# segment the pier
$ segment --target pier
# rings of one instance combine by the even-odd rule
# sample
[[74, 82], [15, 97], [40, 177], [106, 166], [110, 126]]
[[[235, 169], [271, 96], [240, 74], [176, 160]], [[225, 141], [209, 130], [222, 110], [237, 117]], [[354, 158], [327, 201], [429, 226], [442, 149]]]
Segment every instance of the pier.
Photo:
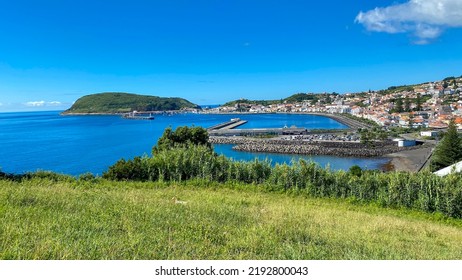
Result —
[[221, 129], [208, 131], [210, 136], [249, 136], [270, 135], [302, 135], [307, 133], [309, 131], [305, 128], [260, 128], [256, 129]]
[[218, 124], [211, 127], [207, 128], [208, 131], [218, 130], [227, 129], [232, 129], [247, 123], [247, 121], [239, 119], [240, 118], [234, 118], [230, 120], [230, 121]]
[[123, 115], [122, 117], [126, 119], [143, 120], [153, 120], [155, 119], [151, 114], [147, 115], [143, 113], [135, 111], [134, 112], [128, 113]]
[[228, 125], [229, 126], [226, 126], [220, 129], [225, 130], [233, 129], [242, 125], [248, 122], [244, 120], [240, 120], [238, 121], [233, 123]]

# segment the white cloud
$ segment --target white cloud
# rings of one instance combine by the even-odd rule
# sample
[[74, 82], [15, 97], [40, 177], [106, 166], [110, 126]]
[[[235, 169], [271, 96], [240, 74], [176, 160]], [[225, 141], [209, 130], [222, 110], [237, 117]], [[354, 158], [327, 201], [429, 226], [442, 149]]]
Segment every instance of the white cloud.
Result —
[[56, 101], [51, 101], [53, 102], [48, 102], [48, 105], [51, 106], [59, 106], [63, 105], [62, 102]]
[[3, 103], [0, 103], [0, 107], [3, 106]]
[[44, 101], [32, 101], [28, 102], [24, 105], [31, 107], [40, 107], [45, 106], [46, 102]]
[[412, 0], [402, 4], [397, 4], [382, 8], [378, 8], [365, 12], [360, 12], [356, 17], [355, 22], [362, 24], [370, 31], [392, 33], [410, 33], [418, 39], [414, 42], [424, 44], [438, 37], [445, 29], [453, 27], [462, 27], [462, 0]]
[[47, 107], [60, 106], [65, 105], [61, 102], [57, 101], [48, 102], [44, 101], [29, 101], [31, 102], [26, 102], [25, 105], [29, 107]]

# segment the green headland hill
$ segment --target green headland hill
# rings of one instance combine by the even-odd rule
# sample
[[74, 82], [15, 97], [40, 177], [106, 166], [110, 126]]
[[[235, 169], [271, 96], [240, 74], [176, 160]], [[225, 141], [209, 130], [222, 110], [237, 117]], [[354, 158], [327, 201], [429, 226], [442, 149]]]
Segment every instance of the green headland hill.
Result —
[[134, 111], [166, 111], [186, 109], [196, 109], [200, 108], [198, 105], [194, 104], [187, 100], [182, 98], [167, 98], [155, 96], [133, 94], [129, 93], [111, 92], [104, 92], [106, 93], [91, 94], [80, 98], [67, 110], [62, 114], [115, 114], [126, 113]]

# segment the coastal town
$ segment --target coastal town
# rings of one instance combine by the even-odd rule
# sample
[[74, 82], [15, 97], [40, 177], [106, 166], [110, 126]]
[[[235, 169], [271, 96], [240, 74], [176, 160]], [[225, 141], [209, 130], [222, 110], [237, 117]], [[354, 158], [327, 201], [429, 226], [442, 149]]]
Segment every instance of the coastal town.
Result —
[[342, 94], [334, 93], [310, 94], [296, 94], [293, 103], [289, 100], [273, 101], [252, 101], [244, 99], [231, 102], [217, 108], [208, 109], [208, 113], [315, 113], [348, 114], [373, 121], [383, 127], [425, 128], [434, 129], [446, 129], [453, 118], [458, 128], [462, 130], [462, 76], [459, 77], [448, 77], [440, 81], [430, 82], [409, 86], [394, 86], [384, 90]]
[[[462, 130], [462, 76], [460, 77], [448, 77], [440, 81], [423, 83], [416, 85], [393, 86], [385, 90], [343, 94], [333, 93], [299, 93], [282, 100], [266, 101], [255, 101], [244, 99], [229, 102], [216, 108], [207, 108], [202, 112], [216, 114], [246, 114], [279, 113], [312, 114], [333, 118], [349, 127], [349, 130], [336, 132], [330, 131], [319, 133], [295, 127], [265, 130], [233, 129], [239, 125], [240, 119], [234, 119], [239, 123], [230, 129], [214, 127], [208, 130], [213, 144], [235, 144], [233, 149], [241, 151], [256, 152], [300, 154], [369, 157], [386, 156], [391, 158], [390, 165], [392, 170], [416, 172], [428, 166], [436, 145], [441, 135], [441, 131], [446, 131], [452, 120], [458, 130]], [[256, 139], [252, 137], [228, 137], [232, 136], [260, 136], [267, 134], [280, 135], [271, 139]]]

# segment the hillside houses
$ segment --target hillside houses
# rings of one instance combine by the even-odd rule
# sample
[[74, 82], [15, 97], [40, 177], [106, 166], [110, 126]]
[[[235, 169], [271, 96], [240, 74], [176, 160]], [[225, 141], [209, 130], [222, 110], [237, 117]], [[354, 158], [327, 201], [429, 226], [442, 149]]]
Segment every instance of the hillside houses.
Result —
[[[237, 102], [232, 106], [223, 106], [212, 110], [217, 113], [235, 113], [239, 112], [258, 113], [319, 113], [348, 114], [372, 120], [382, 126], [425, 127], [436, 129], [446, 128], [450, 120], [457, 118], [457, 124], [462, 130], [462, 78], [449, 77], [442, 81], [425, 83], [412, 86], [391, 87], [387, 90], [364, 93], [349, 93], [341, 95], [334, 93], [330, 94], [324, 93], [315, 98], [312, 93], [309, 100], [302, 100], [298, 102], [276, 102], [266, 105], [255, 103]], [[303, 96], [307, 94], [296, 94]]]

